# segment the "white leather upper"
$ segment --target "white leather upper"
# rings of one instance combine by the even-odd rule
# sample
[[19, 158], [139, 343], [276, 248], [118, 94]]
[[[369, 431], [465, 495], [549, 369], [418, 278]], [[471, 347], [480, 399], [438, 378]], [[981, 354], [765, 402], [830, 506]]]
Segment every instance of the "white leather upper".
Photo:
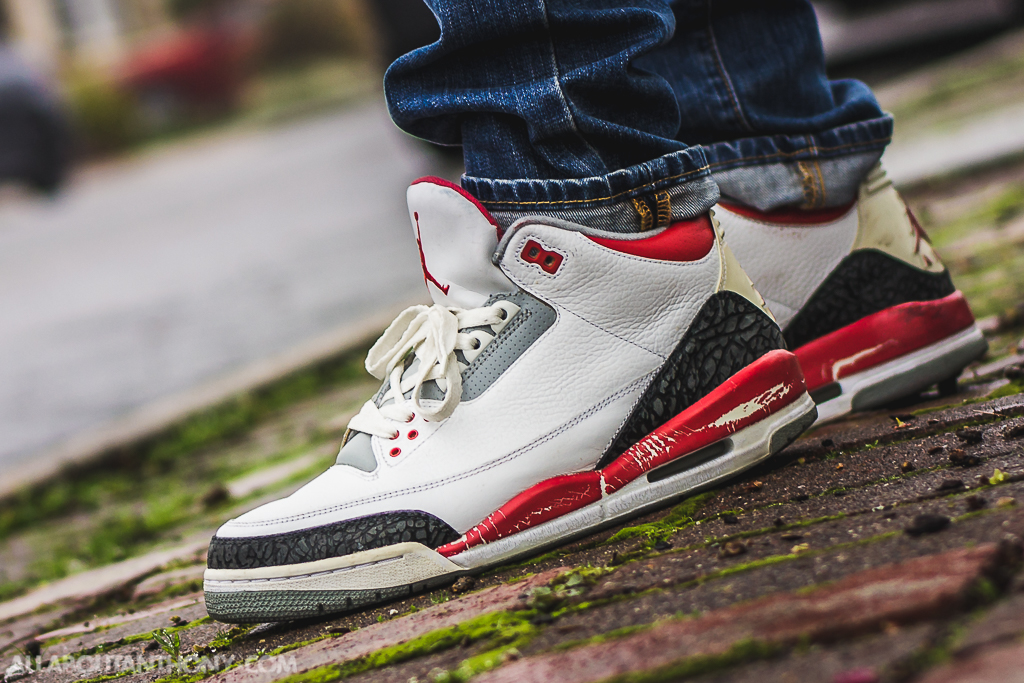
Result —
[[[514, 287], [496, 266], [491, 263], [491, 257], [497, 245], [497, 229], [479, 209], [453, 188], [429, 182], [421, 182], [410, 186], [407, 195], [411, 222], [414, 234], [419, 240], [425, 270], [441, 285], [427, 280], [427, 288], [434, 302], [442, 305], [469, 308], [481, 307], [489, 294], [514, 291]], [[448, 287], [447, 294], [439, 287]]]
[[831, 223], [801, 226], [784, 226], [760, 221], [734, 213], [718, 205], [714, 210], [723, 230], [726, 242], [765, 299], [780, 325], [784, 328], [807, 302], [824, 279], [850, 254], [858, 235], [858, 213], [855, 207], [841, 218]]
[[[694, 262], [656, 261], [623, 254], [599, 245], [580, 233], [541, 223], [519, 222], [496, 269], [490, 259], [498, 238], [493, 227], [473, 203], [451, 188], [420, 182], [409, 190], [411, 213], [417, 214], [426, 263], [433, 277], [450, 288], [447, 296], [433, 284], [428, 285], [436, 301], [463, 306], [481, 305], [490, 293], [522, 289], [555, 308], [557, 320], [478, 397], [459, 403], [451, 417], [439, 423], [425, 423], [420, 417], [398, 427], [402, 433], [396, 441], [371, 437], [378, 467], [371, 473], [346, 465], [335, 466], [291, 496], [260, 507], [221, 527], [218, 537], [242, 537], [280, 533], [388, 511], [417, 510], [434, 514], [462, 534], [527, 487], [556, 475], [593, 469], [652, 377], [676, 345], [702, 305], [720, 284], [721, 258], [718, 241], [705, 258]], [[564, 257], [554, 275], [521, 258], [523, 248], [530, 239]], [[419, 433], [413, 441], [405, 436], [413, 428]], [[396, 446], [402, 449], [398, 458], [388, 454]]]
[[713, 210], [724, 232], [725, 240], [770, 307], [781, 327], [785, 328], [828, 276], [853, 251], [870, 249], [883, 252], [920, 270], [935, 273], [943, 272], [945, 267], [912, 218], [908, 208], [879, 163], [872, 169], [859, 188], [858, 200], [843, 217], [829, 223], [787, 226], [746, 217], [719, 205]]

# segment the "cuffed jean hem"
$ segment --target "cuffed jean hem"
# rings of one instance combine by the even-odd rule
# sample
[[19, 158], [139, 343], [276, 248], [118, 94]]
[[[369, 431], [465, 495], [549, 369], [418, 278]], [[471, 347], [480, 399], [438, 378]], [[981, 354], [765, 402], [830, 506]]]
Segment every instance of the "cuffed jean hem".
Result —
[[[463, 175], [462, 187], [472, 194], [487, 208], [500, 210], [519, 210], [533, 208], [549, 210], [607, 205], [710, 176], [710, 170], [701, 147], [689, 147], [640, 164], [603, 175], [583, 178], [559, 179], [491, 179]], [[702, 183], [695, 183], [695, 190], [698, 196], [705, 192], [696, 188]]]
[[500, 223], [508, 225], [523, 217], [531, 215], [551, 215], [595, 228], [615, 232], [631, 232], [648, 229], [652, 225], [643, 218], [648, 206], [652, 214], [657, 213], [659, 205], [671, 209], [662, 219], [682, 220], [700, 215], [715, 205], [721, 197], [700, 147], [690, 147], [650, 161], [604, 175], [577, 179], [489, 179], [463, 175], [462, 186], [482, 203]]
[[720, 187], [723, 197], [766, 211], [786, 207], [809, 209], [843, 206], [854, 201], [863, 178], [878, 161], [892, 136], [893, 120], [888, 116], [838, 127], [819, 133], [804, 135], [779, 135], [746, 138], [703, 146], [714, 179]]

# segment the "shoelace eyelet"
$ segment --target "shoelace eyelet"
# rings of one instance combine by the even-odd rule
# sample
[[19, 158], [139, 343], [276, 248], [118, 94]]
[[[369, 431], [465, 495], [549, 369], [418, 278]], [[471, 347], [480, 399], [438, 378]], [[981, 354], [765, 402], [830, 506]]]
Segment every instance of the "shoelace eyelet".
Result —
[[412, 440], [417, 438], [419, 434], [419, 433], [416, 429], [412, 430], [408, 433], [408, 439]]
[[474, 342], [472, 347], [473, 351], [478, 349], [482, 346], [482, 342], [478, 339], [474, 338]]
[[404, 422], [409, 423], [411, 423], [416, 417], [415, 413], [414, 413]]
[[401, 450], [399, 447], [395, 447], [390, 450], [390, 454], [392, 457], [396, 457], [400, 455], [401, 454]]

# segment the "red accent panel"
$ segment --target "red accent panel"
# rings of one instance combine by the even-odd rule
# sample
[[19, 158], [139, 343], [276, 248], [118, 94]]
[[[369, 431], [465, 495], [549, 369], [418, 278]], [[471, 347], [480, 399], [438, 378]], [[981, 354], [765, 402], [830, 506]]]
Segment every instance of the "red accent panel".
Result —
[[614, 462], [603, 470], [606, 494], [612, 493], [650, 470], [705, 447], [759, 421], [796, 401], [807, 389], [796, 356], [788, 351], [778, 350], [768, 353], [731, 377], [704, 398], [677, 415], [632, 446]]
[[856, 202], [842, 207], [814, 210], [785, 209], [768, 212], [762, 212], [747, 206], [722, 202], [718, 205], [732, 213], [762, 222], [783, 225], [810, 225], [832, 223], [846, 216], [853, 208]]
[[810, 391], [942, 340], [974, 325], [974, 315], [963, 294], [955, 292], [942, 299], [905, 303], [862, 317], [857, 322], [801, 346], [796, 352], [807, 379], [807, 385]]
[[616, 251], [644, 258], [680, 262], [698, 261], [709, 253], [714, 243], [715, 235], [709, 216], [705, 215], [692, 220], [676, 222], [660, 233], [651, 237], [637, 240], [619, 240], [588, 236], [593, 241], [603, 246]]
[[944, 298], [926, 302], [911, 302], [892, 307], [871, 315], [802, 346], [795, 351], [805, 373], [809, 389], [813, 390], [842, 378], [891, 360], [939, 341], [970, 327], [974, 322], [974, 317], [962, 293], [956, 292]]
[[477, 545], [495, 541], [598, 501], [601, 497], [600, 473], [593, 471], [583, 473], [560, 476], [544, 481], [517, 495], [458, 540], [437, 549], [440, 554], [449, 557]]
[[495, 229], [499, 240], [502, 238], [503, 231], [498, 223], [484, 206], [473, 196], [458, 185], [442, 178], [432, 176], [428, 176], [413, 181], [410, 185], [415, 185], [423, 183], [428, 183], [440, 186], [456, 191], [466, 199], [475, 205], [481, 213]]
[[449, 558], [479, 544], [495, 541], [596, 502], [654, 468], [694, 452], [762, 419], [791, 404], [807, 391], [796, 356], [788, 351], [778, 350], [770, 352], [733, 376], [700, 401], [676, 416], [637, 443], [613, 463], [600, 471], [561, 476], [544, 481], [517, 495], [457, 541], [438, 548], [438, 552]]
[[541, 269], [550, 274], [555, 274], [559, 268], [563, 260], [563, 256], [557, 252], [553, 251], [547, 250], [534, 240], [529, 240], [524, 247], [520, 255], [523, 260], [528, 263], [533, 263], [541, 267]]

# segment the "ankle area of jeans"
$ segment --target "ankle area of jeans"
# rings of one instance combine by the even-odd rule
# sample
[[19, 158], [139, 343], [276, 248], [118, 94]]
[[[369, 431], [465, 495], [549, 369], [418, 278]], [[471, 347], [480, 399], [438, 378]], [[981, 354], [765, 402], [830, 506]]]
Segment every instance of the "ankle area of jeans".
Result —
[[601, 230], [624, 233], [645, 231], [675, 221], [692, 218], [706, 212], [716, 204], [720, 196], [701, 148], [692, 147], [601, 176], [569, 179], [490, 179], [464, 175], [461, 185], [480, 202], [501, 225], [507, 226], [526, 216], [537, 215], [551, 216]]
[[892, 136], [893, 120], [888, 116], [838, 127], [823, 132], [804, 135], [780, 135], [753, 137], [707, 145], [704, 149], [714, 179], [719, 186], [723, 197], [764, 211], [786, 208], [816, 209], [843, 206], [856, 200], [859, 185], [881, 157]]

